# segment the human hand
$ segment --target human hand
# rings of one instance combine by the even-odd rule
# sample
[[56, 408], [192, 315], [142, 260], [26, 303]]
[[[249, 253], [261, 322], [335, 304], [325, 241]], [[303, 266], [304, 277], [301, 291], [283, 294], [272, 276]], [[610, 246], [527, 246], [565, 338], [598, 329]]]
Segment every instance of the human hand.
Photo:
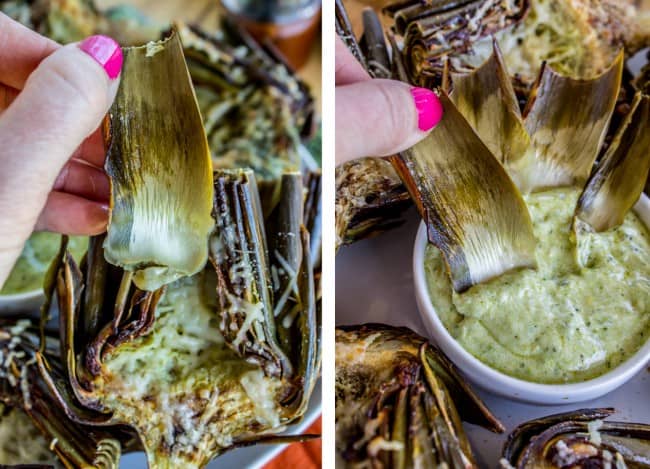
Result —
[[353, 159], [368, 156], [389, 156], [409, 148], [425, 137], [432, 128], [440, 121], [443, 111], [440, 101], [432, 91], [421, 88], [415, 88], [405, 83], [392, 80], [372, 79], [349, 51], [337, 35], [335, 48], [336, 114], [336, 163], [340, 164]]
[[70, 234], [96, 235], [105, 230], [108, 216], [109, 182], [103, 168], [105, 153], [100, 125], [116, 94], [122, 62], [122, 51], [114, 40], [101, 36], [93, 36], [80, 43], [62, 46], [33, 32], [0, 13], [0, 287], [4, 282], [32, 230], [47, 230]]

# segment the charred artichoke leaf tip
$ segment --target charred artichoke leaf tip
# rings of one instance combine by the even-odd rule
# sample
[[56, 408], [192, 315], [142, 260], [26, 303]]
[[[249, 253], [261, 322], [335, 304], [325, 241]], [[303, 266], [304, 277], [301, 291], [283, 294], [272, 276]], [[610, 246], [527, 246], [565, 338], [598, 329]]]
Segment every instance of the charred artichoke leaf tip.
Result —
[[111, 212], [107, 238], [104, 244], [106, 261], [130, 271], [135, 271], [134, 282], [140, 289], [152, 291], [178, 278], [195, 274], [206, 264], [208, 253], [208, 237], [215, 223], [211, 217], [213, 189], [211, 157], [195, 94], [186, 65], [179, 36], [174, 29], [170, 36], [161, 41], [137, 47], [124, 48], [124, 62], [119, 91], [110, 112], [110, 144], [105, 166], [111, 181]]

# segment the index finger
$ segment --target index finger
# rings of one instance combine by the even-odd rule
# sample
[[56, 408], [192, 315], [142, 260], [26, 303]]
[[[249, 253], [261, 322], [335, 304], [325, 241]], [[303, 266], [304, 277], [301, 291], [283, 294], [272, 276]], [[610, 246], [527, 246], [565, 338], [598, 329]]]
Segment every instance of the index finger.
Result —
[[23, 88], [28, 77], [41, 61], [61, 46], [53, 41], [29, 29], [0, 12], [0, 82], [12, 88], [19, 90]]

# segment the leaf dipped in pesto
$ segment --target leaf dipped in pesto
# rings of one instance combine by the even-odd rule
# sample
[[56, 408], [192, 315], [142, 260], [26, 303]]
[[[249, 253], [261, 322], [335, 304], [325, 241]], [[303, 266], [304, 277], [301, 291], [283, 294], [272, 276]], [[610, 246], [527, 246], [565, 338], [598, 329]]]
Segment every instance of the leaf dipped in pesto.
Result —
[[455, 291], [460, 292], [509, 271], [520, 268], [532, 268], [536, 266], [535, 253], [536, 242], [529, 213], [519, 191], [505, 170], [445, 93], [441, 92], [440, 99], [444, 108], [444, 117], [425, 139], [391, 161], [407, 187], [427, 227], [429, 241], [442, 251]]
[[118, 94], [110, 111], [109, 146], [105, 167], [111, 181], [111, 211], [107, 237], [104, 246], [107, 261], [134, 273], [134, 283], [144, 290], [152, 291], [176, 279], [197, 273], [207, 261], [207, 238], [214, 224], [211, 216], [213, 187], [211, 158], [200, 114], [178, 35], [173, 31], [169, 37], [159, 42], [124, 49], [124, 62]]
[[643, 191], [650, 166], [650, 132], [648, 131], [650, 119], [650, 97], [639, 92], [635, 96], [631, 109], [623, 122], [599, 165], [594, 171], [580, 196], [576, 210], [576, 218], [586, 223], [597, 232], [605, 231], [620, 225], [628, 212], [634, 205]]

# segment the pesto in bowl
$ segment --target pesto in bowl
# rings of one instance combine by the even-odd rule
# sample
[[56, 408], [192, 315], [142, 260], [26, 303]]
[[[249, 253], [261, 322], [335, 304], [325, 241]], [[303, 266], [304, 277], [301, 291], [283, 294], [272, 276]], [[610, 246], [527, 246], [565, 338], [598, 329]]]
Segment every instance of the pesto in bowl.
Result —
[[556, 189], [525, 196], [538, 242], [536, 250], [538, 269], [512, 272], [460, 294], [454, 293], [439, 251], [432, 245], [426, 246], [424, 268], [429, 296], [439, 318], [453, 338], [467, 351], [485, 364], [505, 374], [530, 382], [552, 384], [581, 382], [605, 374], [632, 356], [647, 342], [650, 334], [650, 236], [648, 229], [634, 212], [629, 212], [622, 225], [605, 233], [581, 233], [572, 242], [571, 223], [579, 191], [574, 189]]

